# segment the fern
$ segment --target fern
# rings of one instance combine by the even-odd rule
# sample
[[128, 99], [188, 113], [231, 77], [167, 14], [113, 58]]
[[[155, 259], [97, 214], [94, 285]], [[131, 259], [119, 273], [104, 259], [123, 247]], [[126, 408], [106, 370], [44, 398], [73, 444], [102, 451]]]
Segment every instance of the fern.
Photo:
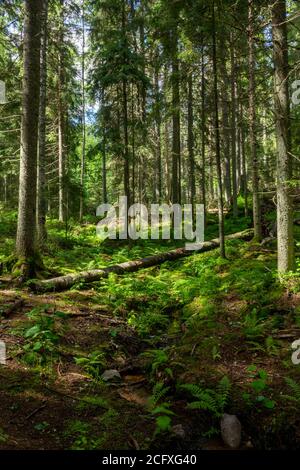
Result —
[[161, 382], [157, 382], [153, 388], [152, 395], [150, 400], [153, 407], [163, 399], [167, 394], [170, 388], [171, 387], [167, 387]]
[[152, 395], [150, 399], [150, 409], [151, 415], [156, 416], [156, 428], [154, 433], [155, 437], [159, 433], [168, 431], [171, 427], [172, 416], [175, 414], [171, 409], [171, 403], [165, 400], [165, 398], [170, 388], [165, 386], [163, 382], [157, 382], [153, 388]]
[[226, 375], [220, 381], [218, 385], [216, 390], [217, 394], [216, 396], [218, 400], [220, 410], [224, 410], [224, 409], [228, 402], [231, 388], [231, 384], [229, 379]]
[[214, 415], [217, 417], [221, 416], [227, 403], [228, 403], [231, 386], [230, 382], [227, 376], [224, 376], [220, 381], [215, 390], [206, 388], [204, 389], [197, 385], [193, 384], [185, 384], [179, 387], [189, 392], [197, 400], [188, 404], [188, 408], [193, 409], [198, 409], [210, 411]]
[[286, 399], [300, 404], [300, 384], [298, 383], [294, 380], [290, 378], [286, 377], [285, 380], [285, 381], [289, 387], [290, 387], [294, 394], [293, 396], [287, 395], [283, 395], [284, 399], [285, 397]]

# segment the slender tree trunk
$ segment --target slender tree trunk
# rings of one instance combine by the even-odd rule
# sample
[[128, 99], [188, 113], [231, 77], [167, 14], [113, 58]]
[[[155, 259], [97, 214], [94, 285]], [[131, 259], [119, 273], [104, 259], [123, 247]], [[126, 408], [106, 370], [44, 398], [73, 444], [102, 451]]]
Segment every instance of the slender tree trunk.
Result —
[[214, 150], [215, 146], [213, 140], [214, 142], [214, 135], [213, 126], [209, 124], [208, 148], [210, 153], [209, 158], [209, 181], [208, 190], [209, 188], [208, 194], [209, 198], [208, 199], [209, 204], [213, 203], [214, 205], [215, 199], [215, 184], [214, 180], [215, 174], [214, 176], [215, 164], [215, 154], [214, 156], [215, 151]]
[[276, 137], [277, 149], [277, 227], [278, 249], [278, 269], [279, 275], [286, 273], [294, 269], [294, 247], [293, 224], [293, 207], [290, 192], [290, 188], [289, 183], [292, 178], [290, 148], [290, 118], [289, 101], [288, 78], [289, 73], [288, 58], [287, 25], [286, 4], [285, 0], [276, 0], [272, 7], [272, 25], [274, 62], [275, 106]]
[[155, 68], [155, 78], [154, 76], [155, 88], [156, 109], [155, 118], [156, 122], [157, 142], [156, 150], [157, 154], [156, 161], [156, 171], [157, 179], [156, 177], [157, 185], [157, 197], [159, 204], [162, 199], [162, 166], [161, 143], [161, 111], [160, 107], [161, 105], [160, 101], [159, 82], [159, 70], [157, 65]]
[[236, 128], [236, 116], [237, 112], [236, 103], [236, 62], [234, 44], [234, 38], [231, 34], [230, 56], [231, 62], [231, 152], [232, 174], [232, 200], [233, 216], [237, 217], [238, 213], [237, 198], [237, 163]]
[[166, 189], [165, 194], [166, 200], [171, 203], [172, 197], [172, 190], [171, 167], [171, 158], [169, 150], [170, 148], [170, 131], [169, 133], [170, 124], [168, 119], [165, 120], [164, 129], [164, 136], [165, 144], [164, 148], [165, 162], [165, 171], [164, 173], [166, 178], [165, 185]]
[[38, 243], [40, 247], [43, 247], [47, 238], [46, 223], [47, 204], [46, 193], [46, 176], [45, 172], [46, 160], [46, 99], [47, 77], [47, 28], [48, 6], [48, 0], [43, 0], [43, 6], [41, 30], [41, 42], [40, 65], [40, 92], [39, 113], [38, 136], [38, 155], [37, 190], [37, 233]]
[[202, 203], [204, 206], [204, 210], [205, 224], [206, 216], [206, 180], [205, 176], [206, 176], [205, 172], [206, 168], [205, 169], [206, 163], [206, 130], [205, 107], [205, 96], [206, 92], [205, 85], [205, 70], [204, 51], [204, 47], [202, 43], [201, 62], [201, 163], [202, 167], [201, 170], [201, 175]]
[[108, 202], [107, 191], [107, 179], [106, 158], [106, 121], [107, 121], [105, 105], [105, 92], [103, 88], [101, 93], [102, 97], [102, 106], [104, 111], [102, 115], [102, 136], [103, 134], [102, 146], [100, 143], [100, 145], [102, 152], [102, 201], [104, 204]]
[[[167, 115], [164, 122], [164, 159], [165, 163], [164, 167], [165, 183], [165, 198], [169, 204], [172, 200], [172, 155], [170, 151], [171, 146], [170, 131], [170, 121]], [[168, 93], [168, 75], [169, 69], [167, 65], [165, 65], [164, 70], [163, 91], [163, 95], [166, 97]]]
[[63, 44], [64, 40], [63, 27], [64, 29], [64, 0], [60, 0], [60, 6], [61, 10], [60, 15], [59, 49], [59, 60], [58, 83], [58, 159], [59, 193], [59, 219], [61, 222], [65, 222], [66, 216], [66, 208], [65, 185], [65, 114], [65, 110], [64, 93], [65, 81], [64, 58]]
[[102, 200], [104, 204], [108, 202], [107, 193], [107, 183], [106, 164], [106, 135], [105, 130], [104, 128], [103, 141], [102, 160]]
[[8, 199], [7, 195], [8, 191], [7, 190], [7, 175], [4, 175], [4, 201], [5, 207], [7, 204]]
[[241, 159], [242, 175], [241, 182], [242, 188], [242, 192], [244, 197], [245, 205], [245, 217], [248, 217], [248, 179], [247, 164], [246, 160], [245, 139], [245, 133], [244, 124], [242, 120], [243, 112], [243, 105], [244, 104], [240, 103], [240, 115], [241, 137]]
[[131, 87], [131, 136], [132, 158], [132, 172], [131, 170], [132, 176], [132, 200], [135, 201], [135, 190], [136, 192], [135, 183], [135, 167], [136, 153], [135, 148], [136, 144], [135, 127], [135, 108], [134, 89], [134, 85], [132, 82]]
[[128, 126], [128, 108], [127, 85], [127, 80], [123, 79], [122, 83], [123, 97], [123, 114], [124, 136], [124, 195], [127, 196], [128, 206], [131, 204], [130, 191], [129, 183], [130, 177], [129, 152]]
[[221, 165], [220, 139], [219, 120], [218, 93], [218, 76], [217, 65], [216, 42], [216, 36], [215, 13], [215, 7], [213, 1], [212, 12], [212, 18], [213, 22], [212, 27], [212, 37], [213, 45], [212, 49], [213, 67], [213, 83], [214, 105], [214, 116], [215, 138], [215, 144], [216, 162], [218, 185], [218, 205], [219, 227], [220, 251], [220, 255], [225, 258], [225, 246], [224, 225], [223, 202], [222, 174]]
[[178, 47], [178, 36], [177, 27], [174, 27], [172, 34], [173, 34], [172, 68], [172, 118], [173, 122], [172, 141], [172, 203], [181, 203], [181, 193], [180, 174], [181, 170], [180, 159], [181, 147], [180, 134], [180, 87], [179, 70]]
[[248, 0], [249, 36], [248, 43], [249, 41], [249, 129], [250, 149], [251, 159], [252, 181], [253, 203], [253, 214], [254, 234], [254, 238], [256, 241], [260, 241], [262, 237], [261, 214], [259, 192], [259, 169], [257, 151], [256, 119], [255, 96], [255, 65], [254, 42], [254, 0]]
[[243, 116], [241, 113], [241, 104], [242, 100], [241, 91], [241, 65], [239, 60], [236, 64], [236, 102], [237, 124], [237, 195], [239, 195], [241, 191], [242, 166], [242, 126]]
[[[146, 111], [147, 91], [146, 85], [143, 81], [140, 88], [141, 96], [141, 111], [142, 133], [142, 137], [144, 145], [146, 145], [147, 139], [147, 115]], [[145, 1], [141, 0], [140, 4], [141, 8], [141, 12], [140, 33], [140, 43], [142, 63], [142, 72], [145, 76], [145, 67], [146, 69], [145, 60], [145, 30], [144, 17], [145, 13], [144, 2]], [[147, 192], [145, 187], [147, 183], [148, 165], [148, 161], [147, 157], [142, 149], [141, 156], [142, 185], [144, 189], [141, 196], [147, 196]], [[140, 202], [144, 202], [144, 198], [142, 198]]]
[[193, 98], [193, 76], [191, 71], [188, 78], [188, 142], [189, 164], [189, 185], [190, 201], [190, 205], [191, 203], [194, 211], [195, 197], [195, 171], [194, 148], [194, 121]]
[[231, 204], [232, 198], [231, 170], [230, 156], [230, 152], [229, 111], [229, 100], [227, 86], [229, 82], [228, 74], [226, 68], [226, 64], [225, 51], [224, 44], [220, 44], [220, 74], [222, 77], [222, 128], [222, 143], [224, 158], [224, 185], [225, 199], [227, 203]]
[[[127, 198], [128, 208], [131, 204], [130, 189], [130, 172], [129, 149], [128, 121], [128, 100], [127, 79], [125, 76], [122, 80], [123, 112], [123, 121], [124, 143], [124, 152], [123, 150], [124, 158], [124, 194]], [[125, 0], [123, 0], [122, 15], [122, 31], [124, 39], [124, 43], [126, 47], [127, 42], [126, 33], [126, 25]], [[124, 64], [126, 64], [127, 60], [125, 57]]]
[[17, 255], [22, 263], [21, 268], [21, 273], [25, 278], [34, 275], [35, 268], [34, 264], [35, 254], [36, 223], [37, 179], [38, 124], [39, 110], [40, 80], [40, 55], [42, 2], [37, 2], [34, 0], [25, 0], [25, 6], [24, 41], [24, 69], [22, 103], [21, 142], [19, 197], [18, 222], [16, 246]]
[[82, 143], [81, 160], [80, 183], [80, 204], [79, 219], [81, 222], [83, 218], [84, 208], [84, 191], [85, 169], [85, 164], [86, 142], [86, 128], [85, 113], [86, 109], [85, 102], [85, 19], [84, 0], [83, 0], [82, 7], [82, 55], [81, 59], [82, 89]]

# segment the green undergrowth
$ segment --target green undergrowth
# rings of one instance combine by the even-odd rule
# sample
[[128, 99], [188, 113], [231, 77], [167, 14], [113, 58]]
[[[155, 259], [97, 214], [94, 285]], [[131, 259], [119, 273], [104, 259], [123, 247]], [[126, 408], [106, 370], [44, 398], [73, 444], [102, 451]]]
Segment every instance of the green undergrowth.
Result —
[[[116, 448], [127, 448], [126, 426], [130, 426], [142, 447], [159, 446], [160, 439], [171, 439], [173, 425], [188, 422], [190, 427], [194, 427], [192, 439], [209, 439], [219, 434], [219, 418], [225, 412], [237, 414], [242, 420], [245, 433], [251, 435], [255, 448], [275, 448], [290, 440], [292, 448], [297, 446], [296, 420], [300, 402], [299, 393], [300, 368], [291, 361], [291, 343], [300, 327], [300, 302], [296, 303], [299, 289], [300, 261], [297, 257], [298, 271], [280, 284], [277, 279], [275, 251], [251, 242], [233, 240], [226, 242], [226, 259], [220, 258], [218, 249], [121, 276], [113, 275], [89, 286], [75, 286], [72, 290], [44, 297], [34, 297], [37, 305], [12, 323], [6, 334], [18, 338], [11, 350], [11, 355], [21, 367], [29, 368], [38, 377], [52, 384], [60, 377], [60, 369], [81, 375], [88, 385], [82, 388], [81, 396], [74, 405], [74, 414], [67, 417], [61, 436], [69, 449], [97, 449], [112, 445]], [[178, 243], [142, 241], [135, 244], [108, 241], [101, 245], [95, 235], [95, 225], [89, 224], [80, 226], [70, 223], [68, 229], [56, 221], [48, 221], [49, 236], [44, 262], [50, 272], [64, 273], [105, 266], [175, 248]], [[111, 387], [102, 380], [104, 369], [126, 369], [127, 364], [133, 367], [149, 397], [135, 422], [138, 405], [125, 402], [116, 394], [112, 396], [112, 390], [118, 390], [118, 382]], [[2, 257], [8, 256], [14, 234], [15, 218], [11, 213], [0, 219], [4, 235], [1, 239]], [[226, 233], [241, 231], [249, 226], [249, 219], [225, 218]], [[217, 236], [216, 217], [210, 214], [206, 232], [207, 240]], [[39, 433], [47, 433], [51, 427], [45, 418], [36, 424]], [[24, 293], [28, 302], [32, 303], [31, 294]], [[71, 315], [74, 310], [81, 316]]]
[[[73, 220], [69, 220], [67, 225], [54, 219], [49, 219], [47, 223], [48, 237], [46, 247], [43, 254], [43, 260], [46, 271], [59, 274], [66, 274], [90, 269], [99, 268], [147, 256], [184, 246], [184, 240], [139, 240], [135, 241], [117, 240], [108, 240], [101, 242], [96, 235], [96, 218], [90, 218], [84, 224], [80, 225]], [[13, 254], [17, 222], [17, 213], [13, 211], [2, 210], [0, 216], [0, 263]], [[248, 228], [250, 224], [250, 218], [242, 217], [238, 219], [225, 219], [225, 233], [230, 234]], [[206, 241], [219, 235], [216, 216], [210, 214], [205, 232]]]

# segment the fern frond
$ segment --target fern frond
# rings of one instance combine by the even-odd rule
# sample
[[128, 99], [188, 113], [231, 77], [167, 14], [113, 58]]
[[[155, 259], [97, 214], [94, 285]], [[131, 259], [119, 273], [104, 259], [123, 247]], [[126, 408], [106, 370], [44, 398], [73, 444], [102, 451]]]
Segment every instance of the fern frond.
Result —
[[199, 386], [195, 384], [184, 384], [180, 386], [180, 388], [189, 392], [190, 392], [191, 395], [196, 398], [201, 398], [204, 389]]
[[154, 406], [164, 398], [168, 392], [170, 388], [171, 387], [166, 387], [163, 382], [159, 382], [154, 385], [151, 398], [151, 402], [152, 406]]
[[225, 375], [220, 381], [217, 387], [216, 392], [216, 398], [218, 402], [219, 406], [219, 407], [222, 411], [228, 402], [231, 388], [231, 384], [229, 378]]
[[294, 396], [292, 397], [288, 397], [294, 401], [300, 402], [300, 384], [298, 383], [294, 380], [286, 376], [285, 381], [290, 388], [291, 388], [294, 393]]
[[229, 378], [226, 376], [224, 376], [217, 385], [216, 390], [210, 389], [205, 389], [195, 384], [183, 384], [180, 388], [185, 390], [189, 392], [197, 400], [188, 404], [188, 408], [193, 409], [198, 409], [207, 410], [211, 412], [216, 416], [221, 416], [228, 401], [231, 388], [231, 384]]

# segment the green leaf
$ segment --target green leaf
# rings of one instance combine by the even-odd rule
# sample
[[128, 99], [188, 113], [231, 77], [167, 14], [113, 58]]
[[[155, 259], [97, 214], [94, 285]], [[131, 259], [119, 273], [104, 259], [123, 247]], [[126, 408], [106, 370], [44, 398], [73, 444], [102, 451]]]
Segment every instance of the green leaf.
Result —
[[167, 415], [174, 415], [176, 414], [172, 411], [168, 409], [169, 404], [161, 404], [163, 405], [159, 405], [154, 409], [153, 409], [151, 413], [154, 414], [159, 414], [163, 413]]
[[258, 380], [254, 380], [251, 384], [251, 386], [256, 392], [260, 392], [266, 388], [266, 384], [264, 380], [260, 379], [256, 379]]
[[260, 370], [259, 370], [258, 374], [261, 379], [266, 380], [267, 380], [268, 375], [266, 371], [262, 369]]
[[27, 338], [33, 337], [40, 333], [41, 331], [41, 326], [39, 325], [34, 325], [34, 326], [30, 328], [26, 331], [24, 336]]
[[43, 345], [40, 341], [36, 341], [38, 342], [35, 342], [33, 347], [33, 351], [37, 352], [41, 350], [43, 346]]
[[274, 408], [276, 404], [275, 401], [271, 400], [267, 398], [266, 398], [264, 402], [263, 403], [265, 407], [269, 409], [273, 409]]
[[166, 431], [170, 429], [171, 425], [171, 418], [168, 416], [158, 416], [156, 420], [157, 427], [158, 427], [160, 431]]

